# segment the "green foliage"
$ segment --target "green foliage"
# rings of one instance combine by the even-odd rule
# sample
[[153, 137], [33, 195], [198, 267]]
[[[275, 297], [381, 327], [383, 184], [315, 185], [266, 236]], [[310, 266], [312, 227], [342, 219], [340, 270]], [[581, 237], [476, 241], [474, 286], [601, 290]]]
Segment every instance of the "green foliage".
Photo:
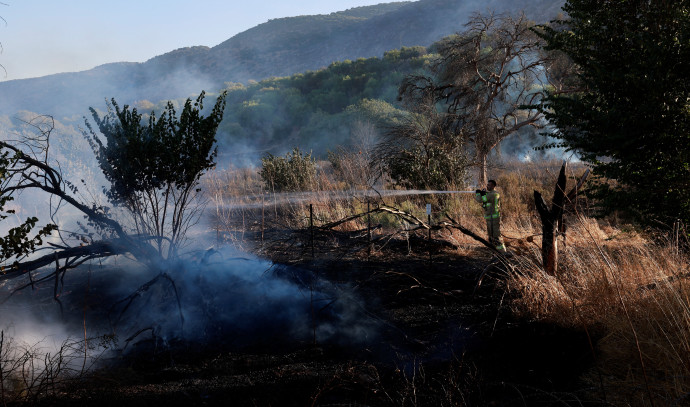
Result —
[[[12, 258], [18, 258], [34, 251], [39, 246], [43, 244], [43, 238], [49, 236], [53, 231], [57, 230], [57, 226], [53, 224], [49, 224], [43, 227], [31, 237], [31, 233], [39, 219], [35, 217], [28, 217], [25, 221], [18, 226], [9, 229], [6, 235], [0, 237], [0, 262], [4, 263]], [[2, 190], [7, 191], [6, 182], [9, 178], [10, 170], [17, 157], [11, 156], [9, 151], [5, 150], [0, 155], [0, 184], [2, 184]], [[0, 195], [0, 221], [7, 219], [8, 216], [15, 213], [14, 210], [4, 210], [5, 205], [14, 199], [9, 193], [4, 193]], [[4, 265], [0, 270], [0, 274], [6, 270]]]
[[312, 185], [316, 175], [316, 163], [310, 154], [305, 154], [299, 151], [299, 148], [295, 147], [292, 151], [288, 153], [283, 157], [268, 154], [262, 158], [262, 167], [260, 171], [260, 175], [266, 186], [266, 188], [272, 191], [300, 191], [308, 189]]
[[555, 27], [541, 27], [538, 31], [548, 44], [548, 49], [563, 52], [577, 65], [577, 72], [569, 93], [552, 92], [540, 107], [557, 129], [552, 135], [594, 167], [594, 172], [601, 178], [592, 193], [600, 199], [606, 212], [621, 211], [634, 215], [645, 223], [662, 222], [669, 225], [678, 218], [690, 223], [690, 102], [690, 72], [687, 68], [690, 57], [690, 0], [668, 2], [635, 0], [626, 2], [585, 0], [569, 0], [563, 7], [570, 17]]
[[434, 190], [443, 190], [453, 185], [462, 185], [467, 177], [468, 159], [462, 151], [446, 151], [440, 145], [422, 146], [418, 145], [409, 149], [404, 149], [395, 156], [386, 161], [386, 165], [391, 177], [400, 185], [406, 188]]
[[158, 119], [153, 111], [149, 117], [147, 125], [142, 124], [144, 118], [134, 107], [131, 111], [126, 104], [122, 110], [113, 98], [108, 113], [102, 119], [93, 108], [90, 109], [94, 120], [104, 140], [97, 135], [87, 120], [86, 125], [89, 131], [85, 136], [90, 143], [98, 160], [101, 169], [111, 185], [106, 195], [115, 203], [128, 204], [139, 193], [169, 187], [183, 188], [195, 183], [204, 172], [213, 166], [216, 153], [215, 144], [215, 133], [223, 115], [225, 93], [219, 97], [211, 113], [207, 118], [200, 115], [205, 94], [203, 91], [193, 104], [188, 98], [178, 119], [173, 103], [169, 102]]
[[[254, 145], [270, 145], [287, 149], [284, 140], [299, 138], [301, 145], [313, 145], [315, 153], [325, 154], [328, 148], [340, 144], [347, 145], [350, 139], [351, 124], [350, 115], [361, 114], [367, 110], [385, 120], [395, 109], [398, 86], [404, 75], [421, 69], [429, 58], [423, 46], [399, 50], [384, 58], [364, 58], [333, 63], [326, 68], [316, 71], [310, 71], [281, 78], [271, 78], [244, 86], [228, 83], [228, 108], [218, 133], [225, 135], [219, 142], [232, 144], [239, 142]], [[325, 134], [329, 136], [329, 146], [323, 142]]]
[[[92, 148], [102, 171], [111, 185], [105, 192], [111, 201], [128, 209], [133, 216], [138, 232], [169, 239], [171, 252], [190, 223], [188, 210], [198, 191], [197, 185], [202, 174], [213, 166], [216, 153], [216, 131], [223, 117], [226, 93], [220, 95], [208, 116], [202, 116], [204, 91], [193, 102], [188, 98], [178, 118], [173, 102], [169, 102], [159, 117], [152, 111], [147, 121], [135, 108], [131, 109], [126, 105], [121, 109], [114, 99], [108, 107], [108, 114], [101, 118], [94, 108], [90, 109], [100, 134], [86, 121], [88, 132], [83, 132]], [[162, 240], [158, 239], [158, 249], [162, 251]]]
[[400, 123], [400, 118], [404, 116], [405, 111], [397, 108], [390, 103], [383, 100], [375, 99], [374, 100], [365, 98], [359, 101], [357, 104], [349, 106], [346, 111], [351, 117], [359, 120], [371, 122], [382, 128], [390, 127]]
[[422, 57], [428, 53], [426, 47], [418, 46], [413, 47], [403, 47], [399, 49], [388, 51], [384, 53], [384, 60], [392, 62], [394, 61], [410, 59], [417, 59]]

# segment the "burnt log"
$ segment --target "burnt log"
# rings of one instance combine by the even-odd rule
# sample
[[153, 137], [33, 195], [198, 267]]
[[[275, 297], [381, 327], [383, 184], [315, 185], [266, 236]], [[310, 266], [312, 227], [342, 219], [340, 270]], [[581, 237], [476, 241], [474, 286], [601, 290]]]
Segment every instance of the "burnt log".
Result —
[[542, 196], [538, 191], [534, 191], [535, 204], [542, 223], [542, 256], [543, 266], [548, 275], [556, 275], [558, 260], [557, 230], [562, 223], [563, 208], [565, 199], [566, 176], [565, 174], [567, 165], [565, 162], [561, 168], [553, 196], [551, 208], [548, 207]]
[[545, 272], [550, 275], [556, 275], [558, 264], [558, 234], [565, 234], [565, 225], [563, 221], [564, 208], [566, 203], [574, 201], [579, 190], [581, 188], [589, 174], [589, 169], [587, 169], [576, 185], [569, 193], [565, 193], [567, 180], [566, 175], [567, 163], [564, 162], [561, 168], [555, 188], [550, 209], [539, 191], [534, 191], [534, 196], [536, 208], [540, 216], [542, 227], [542, 261]]
[[115, 238], [116, 239], [93, 242], [92, 244], [75, 247], [68, 247], [34, 259], [23, 262], [18, 262], [8, 267], [3, 267], [0, 271], [0, 281], [6, 281], [25, 274], [39, 269], [61, 260], [66, 260], [66, 264], [60, 269], [71, 268], [77, 261], [79, 265], [85, 260], [106, 257], [121, 254], [131, 253], [131, 246], [129, 241]]

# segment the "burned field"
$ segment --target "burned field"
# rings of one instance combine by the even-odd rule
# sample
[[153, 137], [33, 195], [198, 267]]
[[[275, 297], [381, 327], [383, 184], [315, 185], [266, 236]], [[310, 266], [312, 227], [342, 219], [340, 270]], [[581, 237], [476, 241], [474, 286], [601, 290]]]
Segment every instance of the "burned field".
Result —
[[[528, 264], [537, 264], [538, 243], [521, 239], [510, 242], [517, 255], [511, 259], [499, 254], [482, 237], [482, 218], [473, 213], [472, 197], [463, 193], [456, 197], [422, 198], [422, 191], [392, 191], [391, 196], [346, 197], [335, 191], [277, 194], [229, 189], [239, 183], [219, 180], [200, 225], [188, 233], [189, 246], [164, 261], [154, 261], [135, 245], [120, 255], [68, 267], [18, 274], [2, 288], [12, 296], [2, 309], [22, 321], [10, 334], [19, 337], [37, 327], [45, 328], [35, 340], [40, 344], [4, 355], [3, 377], [19, 377], [2, 395], [5, 400], [44, 405], [226, 405], [230, 402], [240, 405], [518, 405], [585, 404], [592, 398], [591, 383], [580, 380], [593, 366], [591, 339], [585, 333], [555, 323], [535, 322], [528, 313], [518, 318], [513, 304], [524, 294], [509, 283]], [[422, 215], [430, 199], [436, 214]], [[533, 245], [524, 256], [518, 250], [527, 241]], [[533, 235], [534, 226], [516, 230]], [[97, 242], [74, 248], [80, 253]], [[10, 344], [0, 343], [2, 352], [9, 352]], [[62, 336], [46, 332], [59, 329]]]
[[[513, 318], [509, 305], [511, 295], [501, 283], [510, 265], [477, 244], [459, 248], [440, 232], [430, 242], [426, 234], [418, 231], [377, 240], [384, 232], [374, 233], [373, 251], [366, 233], [285, 228], [273, 225], [262, 228], [246, 219], [243, 228], [245, 244], [264, 257], [257, 269], [254, 259], [234, 259], [240, 269], [252, 264], [260, 275], [287, 282], [295, 289], [268, 307], [264, 303], [273, 301], [264, 294], [254, 295], [237, 280], [215, 280], [206, 268], [221, 257], [215, 250], [205, 252], [186, 267], [186, 277], [170, 273], [177, 286], [177, 296], [170, 289], [170, 281], [160, 281], [145, 290], [137, 290], [130, 306], [123, 295], [106, 298], [99, 290], [97, 279], [90, 280], [93, 321], [120, 318], [127, 350], [104, 358], [99, 366], [87, 375], [67, 382], [49, 396], [37, 395], [31, 402], [43, 405], [395, 405], [551, 405], [582, 401], [578, 378], [590, 365], [591, 354], [585, 334]], [[195, 284], [206, 308], [196, 314], [177, 310], [178, 302], [195, 302], [186, 286]], [[187, 333], [165, 336], [165, 323], [173, 325], [169, 332]], [[165, 308], [165, 312], [151, 316], [150, 308]], [[79, 325], [83, 313], [78, 311], [73, 324]], [[196, 275], [192, 264], [204, 264]], [[228, 309], [246, 309], [229, 316]], [[125, 328], [131, 320], [137, 321], [128, 332]], [[84, 289], [71, 291], [82, 298]], [[98, 311], [97, 303], [111, 304]], [[181, 325], [180, 312], [188, 316]], [[83, 301], [74, 301], [75, 312]], [[70, 308], [66, 295], [63, 306]], [[202, 324], [193, 319], [208, 319]], [[216, 296], [226, 300], [214, 302]]]

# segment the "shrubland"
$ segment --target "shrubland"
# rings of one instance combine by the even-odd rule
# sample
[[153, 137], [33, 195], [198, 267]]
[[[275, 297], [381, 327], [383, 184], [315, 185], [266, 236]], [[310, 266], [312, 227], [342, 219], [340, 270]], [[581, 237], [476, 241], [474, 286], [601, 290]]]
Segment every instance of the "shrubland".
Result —
[[[19, 146], [3, 142], [3, 196], [29, 188], [42, 190], [75, 207], [108, 233], [133, 246], [90, 241], [91, 235], [76, 236], [91, 246], [57, 247], [55, 256], [43, 256], [41, 264], [56, 263], [55, 279], [68, 268], [67, 259], [129, 253], [144, 263], [167, 252], [174, 259], [177, 234], [189, 224], [174, 217], [166, 230], [168, 199], [185, 201], [205, 188], [216, 210], [210, 224], [218, 243], [231, 243], [264, 255], [271, 250], [263, 239], [265, 229], [304, 234], [320, 227], [361, 237], [363, 231], [406, 238], [422, 230], [452, 243], [453, 255], [484, 256], [497, 284], [508, 296], [513, 316], [523, 322], [541, 322], [586, 332], [594, 364], [584, 378], [587, 400], [617, 405], [684, 404], [690, 395], [688, 286], [688, 149], [688, 74], [678, 68], [687, 58], [687, 1], [657, 4], [643, 1], [626, 3], [567, 0], [564, 8], [569, 17], [538, 27], [523, 18], [475, 15], [466, 31], [429, 47], [404, 48], [377, 58], [335, 63], [323, 70], [242, 85], [230, 83], [218, 101], [208, 125], [198, 117], [202, 101], [184, 106], [194, 122], [207, 130], [199, 170], [187, 175], [177, 164], [194, 162], [180, 148], [193, 132], [179, 136], [174, 103], [166, 104], [167, 117], [151, 115], [147, 129], [136, 110], [110, 110], [105, 121], [92, 111], [99, 129], [109, 141], [105, 144], [92, 132], [91, 142], [104, 174], [117, 190], [117, 177], [125, 175], [123, 202], [135, 216], [132, 234], [109, 216], [108, 208], [76, 200], [77, 188], [48, 163], [47, 149], [24, 153]], [[586, 165], [594, 174], [581, 197], [569, 203], [557, 238], [561, 251], [557, 272], [543, 268], [541, 219], [535, 213], [537, 193], [549, 197], [561, 162], [497, 162], [487, 175], [487, 166], [506, 137], [518, 135], [529, 127], [548, 127], [547, 147], [559, 147], [583, 160], [567, 175], [576, 180]], [[328, 163], [296, 149], [284, 156], [265, 155], [260, 172], [243, 169], [219, 170], [199, 177], [214, 165], [216, 130], [222, 133], [221, 144], [251, 142], [281, 150], [273, 143], [297, 140], [315, 148], [325, 139], [351, 142], [330, 154]], [[513, 258], [483, 252], [477, 236], [484, 234], [484, 220], [471, 192], [470, 178], [482, 186], [487, 176], [496, 180], [502, 196], [502, 233]], [[30, 255], [54, 227], [49, 225], [32, 238], [29, 232], [36, 221], [29, 218], [13, 239], [4, 241], [4, 260]], [[126, 170], [132, 163], [107, 151], [124, 133], [125, 149], [141, 150], [156, 135], [164, 137], [153, 145], [140, 158], [141, 172]], [[377, 145], [365, 142], [356, 154], [351, 137], [356, 128], [383, 138]], [[510, 50], [531, 49], [525, 69], [503, 69], [518, 66]], [[9, 264], [2, 277], [20, 275], [29, 262]], [[155, 218], [149, 224], [135, 217], [145, 213]], [[121, 119], [112, 133], [109, 120]], [[518, 73], [513, 83], [502, 80]], [[412, 188], [438, 190], [429, 194]], [[119, 132], [130, 125], [133, 132]]]
[[[596, 203], [584, 195], [568, 207], [565, 218], [566, 232], [559, 235], [560, 259], [557, 275], [548, 275], [541, 265], [541, 226], [534, 202], [534, 190], [550, 197], [561, 162], [551, 161], [526, 162], [498, 161], [491, 170], [502, 196], [502, 233], [508, 248], [514, 255], [505, 268], [499, 283], [511, 299], [508, 306], [517, 320], [546, 323], [587, 333], [594, 362], [582, 380], [583, 386], [590, 386], [586, 397], [615, 405], [656, 405], [681, 401], [690, 389], [688, 326], [690, 322], [690, 292], [686, 232], [680, 223], [671, 234], [637, 226], [616, 215], [594, 218]], [[406, 194], [388, 182], [371, 189], [380, 192], [365, 197], [352, 190], [342, 190], [343, 184], [329, 162], [318, 162], [315, 187], [296, 195], [277, 194], [267, 188], [256, 172], [238, 169], [211, 173], [205, 185], [214, 192], [216, 207], [225, 211], [217, 218], [219, 229], [232, 233], [224, 235], [230, 243], [265, 253], [270, 244], [243, 235], [262, 228], [286, 227], [295, 230], [309, 230], [309, 206], [313, 208], [313, 222], [316, 227], [368, 210], [368, 206], [385, 205], [396, 208], [425, 220], [425, 203], [433, 203], [432, 225], [451, 218], [479, 235], [485, 234], [481, 209], [473, 200], [473, 194]], [[471, 237], [454, 230], [434, 231], [434, 237], [454, 243], [456, 255], [485, 256], [489, 251]], [[373, 235], [403, 233], [414, 226], [389, 213], [371, 214], [369, 224], [382, 226]], [[367, 230], [368, 217], [359, 217], [336, 227], [343, 231]], [[578, 179], [587, 166], [576, 162], [569, 166], [569, 179]], [[386, 195], [390, 188], [400, 195]], [[472, 189], [472, 185], [464, 184], [459, 188]]]

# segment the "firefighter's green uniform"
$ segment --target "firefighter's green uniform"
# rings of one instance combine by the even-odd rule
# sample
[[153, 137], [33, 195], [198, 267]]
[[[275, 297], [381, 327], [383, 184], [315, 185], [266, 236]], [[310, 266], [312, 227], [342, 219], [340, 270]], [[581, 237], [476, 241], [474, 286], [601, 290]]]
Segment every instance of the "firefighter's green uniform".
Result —
[[500, 231], [500, 194], [494, 190], [483, 193], [476, 192], [475, 196], [475, 200], [483, 206], [484, 210], [484, 216], [486, 220], [488, 237], [489, 242], [498, 250], [505, 253], [506, 251]]

